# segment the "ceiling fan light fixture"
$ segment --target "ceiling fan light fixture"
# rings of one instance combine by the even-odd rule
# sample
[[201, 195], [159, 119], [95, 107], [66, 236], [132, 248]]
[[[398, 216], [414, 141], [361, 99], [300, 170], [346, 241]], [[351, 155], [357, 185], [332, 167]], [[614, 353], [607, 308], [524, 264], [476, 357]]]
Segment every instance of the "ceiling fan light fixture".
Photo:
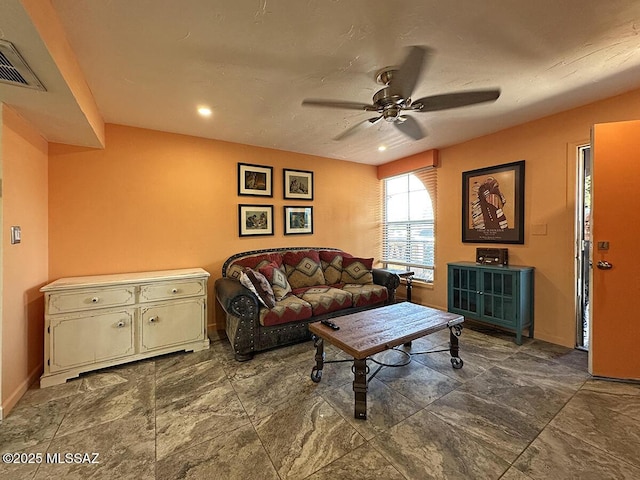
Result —
[[412, 46], [400, 67], [386, 67], [378, 71], [376, 75], [376, 81], [384, 86], [373, 95], [371, 104], [339, 100], [305, 99], [301, 104], [311, 106], [348, 109], [353, 110], [376, 111], [380, 116], [361, 121], [346, 130], [333, 139], [342, 140], [352, 134], [376, 123], [382, 119], [391, 124], [399, 131], [414, 140], [421, 140], [426, 135], [419, 122], [411, 116], [401, 114], [405, 111], [412, 113], [423, 113], [462, 107], [482, 103], [495, 101], [500, 95], [500, 89], [462, 91], [429, 96], [412, 100], [412, 96], [419, 80], [429, 49], [423, 46]]

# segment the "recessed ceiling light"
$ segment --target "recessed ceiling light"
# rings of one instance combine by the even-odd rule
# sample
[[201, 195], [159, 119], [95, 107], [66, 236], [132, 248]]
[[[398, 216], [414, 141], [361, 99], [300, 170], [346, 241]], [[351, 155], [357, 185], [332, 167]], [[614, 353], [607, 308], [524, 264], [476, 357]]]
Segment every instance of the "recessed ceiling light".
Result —
[[382, 145], [378, 147], [378, 151], [382, 152], [386, 150], [387, 147], [383, 145]]
[[199, 107], [198, 109], [198, 113], [202, 116], [209, 117], [207, 116], [211, 116], [212, 112], [212, 111], [210, 108], [206, 107]]

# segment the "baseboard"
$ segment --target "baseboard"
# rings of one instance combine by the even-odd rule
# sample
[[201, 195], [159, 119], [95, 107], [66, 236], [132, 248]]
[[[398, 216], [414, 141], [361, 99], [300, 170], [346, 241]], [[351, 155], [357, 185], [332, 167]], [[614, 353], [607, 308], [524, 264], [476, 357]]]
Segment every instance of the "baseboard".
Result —
[[607, 377], [597, 375], [593, 375], [593, 379], [595, 380], [599, 380], [612, 382], [623, 383], [627, 383], [631, 384], [640, 385], [640, 379], [626, 379]]
[[9, 414], [9, 413], [22, 397], [33, 383], [37, 381], [43, 371], [43, 364], [41, 364], [36, 368], [34, 369], [24, 381], [20, 383], [16, 389], [7, 398], [0, 407], [0, 419], [4, 418], [4, 413]]

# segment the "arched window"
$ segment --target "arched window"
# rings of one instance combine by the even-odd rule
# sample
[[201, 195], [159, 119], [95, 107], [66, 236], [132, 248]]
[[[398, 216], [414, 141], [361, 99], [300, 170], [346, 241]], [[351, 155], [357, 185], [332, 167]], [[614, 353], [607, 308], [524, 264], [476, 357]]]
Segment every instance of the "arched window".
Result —
[[435, 214], [436, 182], [435, 169], [429, 168], [401, 175], [384, 180], [383, 260], [383, 264], [387, 268], [411, 271], [415, 272], [414, 279], [432, 283], [434, 279], [435, 253]]

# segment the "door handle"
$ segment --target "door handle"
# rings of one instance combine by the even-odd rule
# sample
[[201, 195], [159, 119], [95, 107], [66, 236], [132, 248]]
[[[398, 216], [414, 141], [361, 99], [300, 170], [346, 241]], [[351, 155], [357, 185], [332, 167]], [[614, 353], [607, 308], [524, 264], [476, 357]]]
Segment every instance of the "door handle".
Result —
[[613, 268], [613, 265], [610, 263], [606, 261], [599, 261], [597, 264], [597, 268], [601, 270], [609, 270]]

